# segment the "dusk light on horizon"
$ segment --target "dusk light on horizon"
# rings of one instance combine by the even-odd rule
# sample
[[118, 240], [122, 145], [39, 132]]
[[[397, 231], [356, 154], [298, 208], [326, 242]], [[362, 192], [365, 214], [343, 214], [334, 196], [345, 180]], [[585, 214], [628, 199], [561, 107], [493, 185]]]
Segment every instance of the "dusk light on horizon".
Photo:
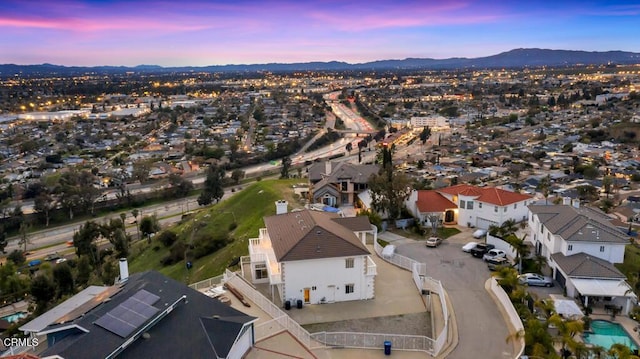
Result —
[[623, 1], [559, 1], [551, 3], [544, 1], [511, 2], [491, 1], [292, 1], [160, 1], [31, 1], [10, 0], [0, 3], [0, 63], [29, 64], [49, 63], [70, 66], [125, 65], [196, 66], [279, 62], [340, 61], [355, 63], [387, 59], [470, 57], [488, 56], [516, 48], [538, 48], [595, 51], [618, 50], [640, 52], [640, 4]]

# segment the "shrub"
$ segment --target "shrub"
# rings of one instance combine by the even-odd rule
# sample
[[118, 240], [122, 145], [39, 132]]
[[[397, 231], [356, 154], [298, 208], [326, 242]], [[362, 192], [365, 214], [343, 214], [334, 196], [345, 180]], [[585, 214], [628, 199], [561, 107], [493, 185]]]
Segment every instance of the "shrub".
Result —
[[193, 255], [194, 259], [198, 259], [214, 252], [224, 247], [232, 240], [227, 233], [217, 233], [211, 237], [207, 235], [200, 235], [195, 238], [193, 244]]
[[230, 223], [228, 229], [230, 231], [232, 231], [237, 228], [237, 224], [234, 220], [234, 222]]
[[170, 231], [166, 230], [168, 231], [163, 231], [158, 237], [158, 239], [165, 247], [169, 247], [177, 240], [177, 236], [174, 232]]
[[182, 241], [176, 241], [171, 247], [168, 255], [161, 259], [162, 265], [167, 266], [178, 262], [184, 259], [186, 247], [185, 243]]

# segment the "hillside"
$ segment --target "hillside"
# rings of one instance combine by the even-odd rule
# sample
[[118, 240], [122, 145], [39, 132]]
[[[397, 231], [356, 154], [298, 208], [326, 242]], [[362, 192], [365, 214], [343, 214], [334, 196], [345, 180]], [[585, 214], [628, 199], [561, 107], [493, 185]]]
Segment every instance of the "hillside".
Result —
[[391, 59], [353, 64], [338, 61], [295, 63], [238, 64], [203, 66], [164, 67], [153, 65], [141, 65], [133, 67], [117, 66], [96, 66], [92, 67], [62, 66], [50, 64], [28, 65], [4, 64], [0, 66], [0, 76], [12, 76], [17, 75], [28, 76], [49, 75], [53, 74], [62, 75], [75, 75], [88, 73], [113, 74], [123, 74], [127, 72], [140, 73], [168, 73], [196, 71], [200, 72], [225, 73], [269, 71], [280, 72], [303, 71], [380, 70], [405, 69], [422, 69], [426, 70], [447, 69], [482, 68], [511, 68], [552, 66], [556, 67], [582, 65], [599, 65], [636, 64], [640, 63], [640, 53], [617, 51], [596, 52], [529, 48], [530, 49], [516, 49], [485, 57], [471, 58], [458, 57], [443, 59], [421, 58]]
[[157, 270], [170, 277], [188, 283], [192, 283], [222, 274], [234, 258], [248, 254], [248, 239], [258, 237], [259, 229], [264, 227], [263, 217], [275, 214], [275, 200], [284, 199], [288, 201], [290, 210], [301, 206], [294, 197], [292, 185], [301, 182], [300, 178], [293, 180], [266, 180], [255, 183], [224, 201], [212, 206], [200, 210], [194, 215], [175, 226], [168, 229], [178, 235], [178, 241], [189, 243], [195, 239], [200, 238], [211, 240], [222, 232], [226, 232], [236, 224], [235, 228], [230, 231], [230, 236], [234, 239], [222, 249], [194, 261], [192, 269], [187, 270], [184, 259], [172, 265], [163, 266], [160, 261], [169, 254], [169, 249], [157, 240], [158, 236], [154, 237], [151, 244], [141, 241], [135, 244], [129, 259], [131, 272], [138, 272], [148, 270]]

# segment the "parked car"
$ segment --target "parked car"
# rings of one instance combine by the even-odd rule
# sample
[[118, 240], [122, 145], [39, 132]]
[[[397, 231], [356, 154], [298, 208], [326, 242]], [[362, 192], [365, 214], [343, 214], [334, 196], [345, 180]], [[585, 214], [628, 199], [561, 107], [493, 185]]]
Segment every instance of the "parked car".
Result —
[[552, 278], [544, 276], [534, 273], [526, 273], [518, 276], [520, 283], [529, 285], [530, 286], [537, 286], [552, 287], [554, 284]]
[[500, 257], [498, 258], [493, 258], [486, 261], [488, 263], [487, 266], [490, 271], [495, 271], [499, 269], [501, 267], [512, 267], [518, 269], [518, 265], [516, 264], [511, 263], [511, 262], [508, 258], [504, 257]]
[[492, 249], [483, 255], [483, 261], [487, 261], [491, 259], [504, 258], [506, 258], [506, 252], [502, 250], [498, 249]]
[[475, 248], [471, 249], [470, 254], [471, 252], [471, 255], [478, 258], [482, 258], [484, 254], [491, 250], [495, 248], [495, 246], [491, 244], [490, 244], [481, 243], [477, 244]]
[[60, 258], [58, 259], [57, 259], [55, 263], [58, 264], [68, 261], [67, 260], [66, 258]]
[[473, 237], [479, 239], [485, 237], [487, 230], [482, 229], [478, 229], [473, 233]]
[[442, 243], [443, 239], [438, 237], [431, 237], [427, 239], [426, 244], [427, 247], [436, 247]]
[[469, 242], [463, 246], [462, 247], [462, 251], [465, 252], [469, 253], [472, 249], [476, 247], [478, 243], [473, 241], [472, 241], [470, 242]]

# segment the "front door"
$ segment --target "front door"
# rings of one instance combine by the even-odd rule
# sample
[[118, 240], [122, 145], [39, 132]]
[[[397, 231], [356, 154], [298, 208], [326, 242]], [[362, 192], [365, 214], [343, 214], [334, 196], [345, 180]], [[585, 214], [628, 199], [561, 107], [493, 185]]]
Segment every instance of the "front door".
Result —
[[453, 210], [447, 210], [445, 213], [445, 218], [444, 222], [446, 223], [450, 223], [454, 222], [455, 218], [455, 215]]
[[304, 302], [306, 303], [310, 303], [310, 288], [304, 288]]

